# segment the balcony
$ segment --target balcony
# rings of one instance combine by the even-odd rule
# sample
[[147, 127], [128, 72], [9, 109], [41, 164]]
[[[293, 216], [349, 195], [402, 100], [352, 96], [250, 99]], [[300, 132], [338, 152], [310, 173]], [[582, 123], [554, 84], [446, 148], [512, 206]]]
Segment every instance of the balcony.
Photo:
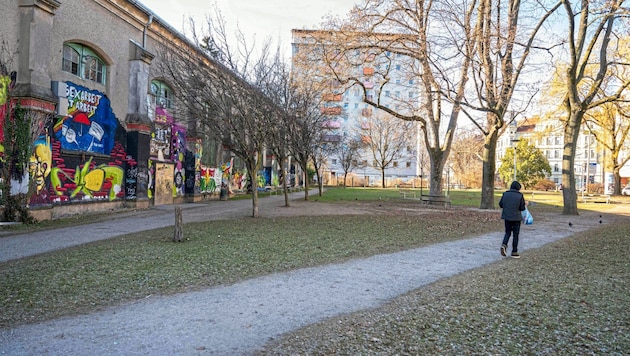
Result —
[[363, 74], [366, 75], [373, 75], [374, 73], [374, 68], [369, 67], [365, 67], [364, 69], [363, 67]]
[[334, 143], [339, 142], [342, 140], [342, 136], [340, 135], [329, 134], [323, 136], [323, 141], [326, 142], [332, 142]]
[[340, 115], [341, 113], [341, 107], [323, 107], [322, 106], [321, 111], [324, 115]]
[[342, 94], [337, 94], [330, 93], [326, 94], [323, 94], [322, 96], [322, 100], [325, 101], [342, 101]]
[[370, 117], [372, 114], [372, 109], [370, 108], [363, 108], [361, 112], [362, 116], [366, 117]]
[[325, 129], [337, 129], [341, 127], [341, 126], [340, 122], [332, 120], [328, 121], [327, 121], [321, 126]]

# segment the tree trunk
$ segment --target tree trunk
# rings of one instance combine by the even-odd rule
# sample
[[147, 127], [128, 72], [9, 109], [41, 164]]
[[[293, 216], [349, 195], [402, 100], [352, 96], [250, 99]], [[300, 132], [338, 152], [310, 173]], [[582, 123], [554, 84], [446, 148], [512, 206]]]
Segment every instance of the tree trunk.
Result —
[[384, 168], [382, 169], [381, 170], [382, 185], [382, 189], [385, 189], [385, 170]]
[[577, 196], [575, 180], [575, 173], [574, 169], [576, 149], [576, 145], [579, 134], [583, 114], [579, 112], [572, 112], [569, 121], [565, 126], [564, 133], [564, 142], [562, 168], [563, 200], [563, 215], [579, 215], [577, 207]]
[[[621, 195], [621, 189], [622, 191], [621, 183], [620, 168], [622, 168], [618, 165], [616, 165], [613, 169], [614, 186], [612, 195]], [[605, 181], [603, 181], [604, 185], [604, 193], [606, 189], [605, 183]]]
[[484, 139], [483, 160], [482, 187], [480, 209], [495, 209], [494, 198], [494, 193], [496, 166], [496, 155], [497, 131], [493, 130], [491, 134], [485, 136]]
[[279, 159], [278, 162], [281, 174], [282, 174], [282, 185], [284, 196], [285, 203], [285, 207], [289, 207], [290, 206], [288, 193], [289, 195], [287, 184], [287, 173], [285, 169], [286, 166], [285, 159]]
[[256, 218], [259, 217], [258, 196], [257, 176], [256, 165], [252, 165], [251, 162], [248, 166], [248, 175], [251, 183], [252, 189], [252, 217]]
[[322, 177], [319, 171], [319, 169], [316, 170], [316, 175], [318, 179], [318, 190], [319, 196], [322, 196], [323, 194], [323, 182]]
[[176, 242], [182, 242], [183, 240], [183, 225], [182, 212], [182, 208], [176, 205], [175, 210], [175, 225], [173, 241]]
[[442, 176], [443, 168], [444, 170], [445, 161], [442, 159], [444, 156], [441, 151], [434, 151], [429, 154], [430, 167], [429, 182], [429, 194], [431, 195], [438, 196], [442, 195], [442, 183], [443, 181]]
[[305, 201], [308, 201], [309, 199], [309, 194], [308, 192], [309, 188], [308, 179], [309, 181], [308, 173], [306, 165], [306, 163], [302, 163], [301, 166], [304, 175], [304, 179], [305, 197]]

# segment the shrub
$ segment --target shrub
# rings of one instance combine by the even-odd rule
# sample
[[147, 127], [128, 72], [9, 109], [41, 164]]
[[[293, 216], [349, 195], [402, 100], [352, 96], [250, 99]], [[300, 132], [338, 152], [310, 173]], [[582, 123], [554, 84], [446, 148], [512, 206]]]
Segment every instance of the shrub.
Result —
[[533, 189], [538, 190], [542, 190], [546, 191], [551, 190], [555, 190], [556, 188], [556, 184], [552, 181], [548, 179], [541, 179], [534, 184]]

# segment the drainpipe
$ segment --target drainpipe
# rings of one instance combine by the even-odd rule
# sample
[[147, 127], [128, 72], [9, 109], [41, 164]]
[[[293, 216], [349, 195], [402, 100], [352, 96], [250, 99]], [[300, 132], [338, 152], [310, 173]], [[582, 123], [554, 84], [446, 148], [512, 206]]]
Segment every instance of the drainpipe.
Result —
[[153, 16], [154, 15], [150, 14], [148, 20], [148, 21], [144, 27], [143, 34], [143, 41], [142, 43], [143, 49], [146, 49], [147, 30], [152, 23], [153, 21]]

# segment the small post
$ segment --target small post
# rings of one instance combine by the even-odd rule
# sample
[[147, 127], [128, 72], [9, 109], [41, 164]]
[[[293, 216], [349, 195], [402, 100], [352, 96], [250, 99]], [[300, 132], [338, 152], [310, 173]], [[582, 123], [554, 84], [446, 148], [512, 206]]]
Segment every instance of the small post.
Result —
[[176, 205], [175, 210], [175, 227], [173, 241], [176, 242], [181, 242], [183, 241], [183, 237], [182, 208]]

